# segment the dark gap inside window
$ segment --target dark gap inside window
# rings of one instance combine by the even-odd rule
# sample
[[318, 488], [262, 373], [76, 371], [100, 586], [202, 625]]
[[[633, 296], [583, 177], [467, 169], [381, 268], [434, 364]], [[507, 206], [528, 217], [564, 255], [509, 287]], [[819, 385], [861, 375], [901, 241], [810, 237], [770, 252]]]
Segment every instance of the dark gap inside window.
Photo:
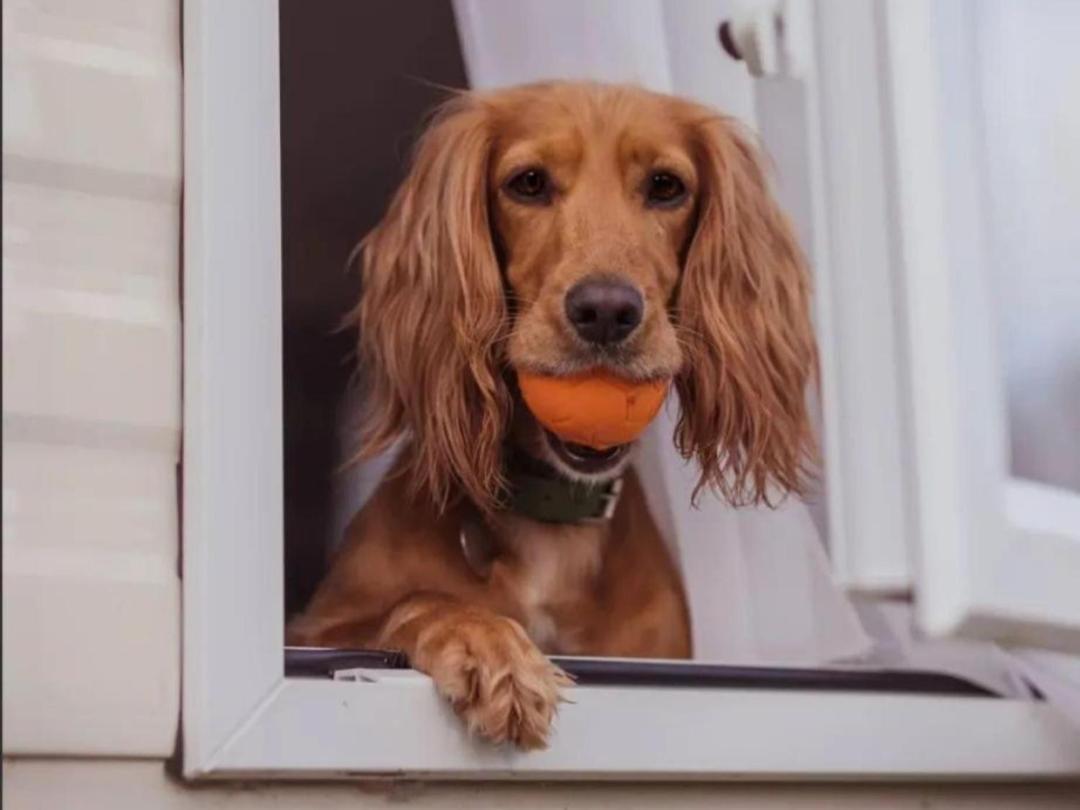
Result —
[[[860, 667], [836, 668], [809, 668], [724, 665], [692, 662], [648, 661], [552, 656], [552, 660], [572, 676], [579, 685], [705, 687], [740, 689], [760, 689], [903, 693], [995, 697], [994, 693], [965, 679], [942, 673], [913, 670], [894, 670]], [[409, 668], [408, 660], [396, 651], [286, 648], [285, 675], [293, 677], [331, 678], [337, 672], [353, 669], [375, 670]]]
[[467, 83], [450, 1], [438, 0], [421, 4], [340, 0], [280, 0], [283, 293], [285, 616], [292, 616], [304, 607], [322, 577], [335, 537], [335, 478], [341, 459], [339, 424], [346, 387], [354, 368], [355, 330], [337, 328], [359, 297], [359, 276], [345, 263], [357, 242], [380, 218], [403, 173], [410, 149], [428, 111], [447, 95], [434, 85], [463, 88]]

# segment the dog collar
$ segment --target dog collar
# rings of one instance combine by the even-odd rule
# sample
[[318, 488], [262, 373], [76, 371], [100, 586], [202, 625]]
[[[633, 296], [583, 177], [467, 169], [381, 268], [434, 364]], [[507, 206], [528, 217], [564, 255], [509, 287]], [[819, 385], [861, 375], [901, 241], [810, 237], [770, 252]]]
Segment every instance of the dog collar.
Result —
[[622, 478], [595, 485], [567, 480], [548, 465], [531, 458], [515, 454], [508, 459], [505, 472], [507, 483], [503, 501], [504, 508], [537, 521], [551, 523], [604, 522], [610, 520], [615, 510], [622, 487]]
[[[506, 485], [500, 504], [501, 508], [534, 520], [547, 523], [605, 523], [613, 516], [622, 487], [622, 479], [618, 478], [601, 485], [591, 485], [569, 481], [561, 476], [548, 465], [526, 456], [512, 455], [505, 464]], [[460, 543], [463, 555], [471, 569], [483, 580], [490, 575], [492, 563], [497, 555], [497, 543], [488, 524], [476, 515], [463, 520], [460, 531]]]

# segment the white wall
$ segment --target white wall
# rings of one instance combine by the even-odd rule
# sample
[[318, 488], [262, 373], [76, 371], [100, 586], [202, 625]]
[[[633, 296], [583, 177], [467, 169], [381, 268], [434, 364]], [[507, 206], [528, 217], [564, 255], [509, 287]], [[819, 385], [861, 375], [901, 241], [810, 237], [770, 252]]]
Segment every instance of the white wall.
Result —
[[179, 671], [179, 584], [177, 574], [177, 464], [180, 434], [179, 274], [180, 122], [179, 9], [175, 0], [12, 2], [3, 3], [3, 740], [5, 752], [165, 755], [173, 749], [178, 709]]
[[681, 810], [927, 810], [1006, 810], [1075, 809], [1080, 786], [1055, 783], [1039, 785], [972, 785], [684, 784], [549, 783], [536, 785], [505, 783], [401, 783], [385, 782], [320, 784], [225, 784], [189, 790], [167, 777], [161, 765], [150, 762], [88, 761], [6, 761], [3, 768], [4, 806], [10, 810], [195, 810], [372, 810], [376, 808], [414, 808], [428, 810], [537, 810], [544, 808], [564, 810]]

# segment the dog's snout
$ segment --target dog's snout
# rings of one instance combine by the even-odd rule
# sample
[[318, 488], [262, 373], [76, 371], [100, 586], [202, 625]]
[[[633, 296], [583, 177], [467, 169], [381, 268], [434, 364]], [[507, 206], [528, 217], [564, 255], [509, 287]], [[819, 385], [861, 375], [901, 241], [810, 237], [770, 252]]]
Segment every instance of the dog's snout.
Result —
[[565, 309], [567, 318], [576, 331], [584, 340], [598, 344], [608, 344], [618, 342], [630, 335], [642, 320], [644, 303], [641, 295], [634, 287], [621, 281], [606, 279], [589, 279], [580, 282], [569, 290], [565, 298]]

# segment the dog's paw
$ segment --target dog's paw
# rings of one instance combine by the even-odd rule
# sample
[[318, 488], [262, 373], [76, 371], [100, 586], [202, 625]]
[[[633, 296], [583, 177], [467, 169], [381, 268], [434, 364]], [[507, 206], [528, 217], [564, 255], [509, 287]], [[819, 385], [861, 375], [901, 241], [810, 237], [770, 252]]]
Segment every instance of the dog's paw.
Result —
[[524, 750], [545, 748], [563, 688], [571, 684], [571, 679], [540, 652], [517, 621], [504, 617], [473, 614], [462, 615], [429, 630], [418, 646], [423, 653], [417, 665], [432, 677], [439, 692], [448, 699], [472, 732], [494, 743], [511, 743]]

